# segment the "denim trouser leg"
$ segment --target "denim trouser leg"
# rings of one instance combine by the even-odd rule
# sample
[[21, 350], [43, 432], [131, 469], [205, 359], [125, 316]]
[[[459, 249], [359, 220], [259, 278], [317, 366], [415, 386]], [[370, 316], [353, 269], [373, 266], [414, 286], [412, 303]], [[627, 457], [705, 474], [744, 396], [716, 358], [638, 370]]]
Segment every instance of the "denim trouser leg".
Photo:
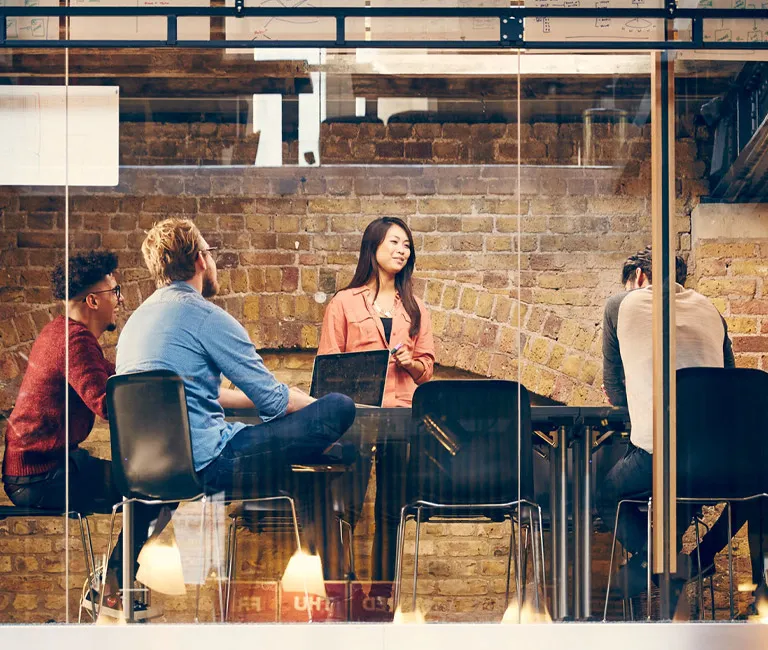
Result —
[[[616, 463], [608, 473], [597, 495], [597, 509], [604, 524], [612, 529], [614, 524], [618, 502], [625, 498], [646, 499], [651, 495], [652, 485], [652, 455], [630, 443], [625, 456]], [[635, 504], [625, 504], [622, 508], [618, 526], [617, 536], [623, 547], [631, 553], [647, 552], [647, 518], [645, 512], [640, 512]]]
[[[228, 496], [245, 498], [276, 495], [294, 485], [290, 470], [291, 465], [320, 462], [324, 451], [339, 439], [354, 421], [355, 407], [351, 399], [341, 394], [329, 394], [298, 411], [267, 423], [246, 427], [237, 433], [224, 449], [219, 457], [200, 473], [208, 491], [222, 489]], [[299, 516], [309, 550], [317, 548], [327, 531], [323, 530], [323, 515], [316, 515], [315, 500], [309, 488], [305, 498], [298, 498]]]

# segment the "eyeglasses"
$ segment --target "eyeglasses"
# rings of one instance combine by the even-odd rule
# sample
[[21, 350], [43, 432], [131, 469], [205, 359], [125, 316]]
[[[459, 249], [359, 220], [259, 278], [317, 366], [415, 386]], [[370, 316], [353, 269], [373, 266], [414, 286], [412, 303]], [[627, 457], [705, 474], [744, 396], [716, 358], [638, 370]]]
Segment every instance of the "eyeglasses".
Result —
[[201, 250], [203, 251], [200, 252], [204, 252], [209, 254], [210, 256], [214, 261], [215, 262], [217, 258], [217, 255], [218, 247], [209, 247]]
[[[94, 294], [105, 293], [114, 293], [118, 302], [121, 298], [121, 286], [118, 284], [113, 287], [114, 288], [109, 289], [96, 291], [92, 291], [88, 292], [88, 295]], [[87, 302], [87, 297], [86, 295], [82, 302]]]

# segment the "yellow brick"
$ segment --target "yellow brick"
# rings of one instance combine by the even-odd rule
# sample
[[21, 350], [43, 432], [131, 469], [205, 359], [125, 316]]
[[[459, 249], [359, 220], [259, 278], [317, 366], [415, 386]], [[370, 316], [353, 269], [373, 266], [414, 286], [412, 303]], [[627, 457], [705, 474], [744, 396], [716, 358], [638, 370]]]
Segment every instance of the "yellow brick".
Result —
[[549, 356], [549, 352], [550, 342], [543, 338], [536, 338], [531, 341], [529, 341], [524, 352], [524, 356], [534, 362], [540, 364], [544, 364], [547, 360]]
[[537, 394], [544, 396], [549, 396], [553, 393], [556, 377], [555, 373], [544, 369], [540, 370], [537, 385]]
[[728, 327], [729, 333], [752, 334], [758, 331], [757, 318], [742, 317], [731, 316], [729, 317], [725, 317]]
[[450, 337], [455, 338], [459, 336], [463, 328], [463, 323], [464, 319], [460, 316], [456, 314], [451, 314], [449, 319], [447, 332]]
[[481, 294], [478, 299], [475, 311], [478, 316], [482, 318], [489, 318], [493, 309], [494, 297], [490, 294]]
[[584, 383], [592, 385], [594, 384], [596, 379], [601, 371], [601, 366], [595, 362], [591, 361], [586, 361], [581, 372], [581, 379]]
[[237, 268], [239, 269], [231, 269], [231, 288], [234, 293], [248, 293], [248, 276], [246, 270]]
[[713, 297], [722, 297], [734, 295], [751, 297], [755, 295], [756, 285], [756, 281], [748, 279], [736, 279], [732, 278], [724, 279], [720, 278], [718, 279], [704, 280], [698, 283], [698, 291], [706, 296]]
[[301, 268], [301, 287], [303, 291], [309, 294], [314, 294], [318, 289], [318, 269], [313, 269]]
[[360, 199], [354, 198], [316, 198], [308, 201], [309, 213], [316, 213], [324, 215], [329, 214], [359, 214], [361, 210], [361, 204]]
[[583, 363], [582, 359], [580, 357], [573, 355], [569, 355], [564, 360], [561, 367], [561, 371], [565, 374], [575, 378], [578, 377]]
[[302, 348], [308, 349], [310, 348], [318, 348], [318, 330], [317, 326], [311, 325], [303, 325], [301, 331], [301, 342]]
[[553, 347], [547, 366], [555, 370], [559, 369], [565, 356], [566, 348], [562, 345], [556, 343]]
[[753, 276], [768, 277], [768, 263], [764, 260], [735, 260], [730, 265], [731, 271], [734, 276]]
[[442, 294], [444, 283], [437, 281], [428, 281], [426, 293], [426, 302], [431, 305], [439, 305]]
[[244, 302], [244, 318], [249, 321], [256, 321], [259, 317], [259, 296], [250, 295], [245, 297]]
[[475, 318], [470, 318], [465, 320], [465, 323], [463, 332], [463, 336], [468, 342], [475, 343], [478, 341], [483, 322]]
[[726, 243], [720, 242], [700, 242], [697, 253], [697, 257], [705, 258], [706, 257], [730, 257], [747, 258], [755, 256], [757, 252], [756, 244], [739, 242]]
[[595, 332], [583, 329], [580, 329], [575, 338], [573, 344], [574, 347], [579, 350], [586, 351], [589, 347]]
[[433, 332], [438, 337], [442, 335], [445, 329], [447, 321], [447, 313], [440, 311], [434, 311], [431, 313], [431, 317]]
[[477, 299], [477, 291], [473, 289], [465, 288], [462, 293], [461, 298], [460, 306], [462, 311], [474, 313], [475, 306]]
[[490, 352], [483, 350], [479, 350], [476, 355], [473, 370], [474, 373], [484, 376], [488, 376], [491, 357]]
[[512, 354], [516, 354], [518, 350], [518, 329], [515, 327], [503, 327], [502, 329], [499, 347], [499, 351]]
[[442, 307], [449, 310], [454, 308], [458, 305], [458, 300], [459, 290], [457, 286], [453, 285], [447, 285], [443, 293], [442, 303]]

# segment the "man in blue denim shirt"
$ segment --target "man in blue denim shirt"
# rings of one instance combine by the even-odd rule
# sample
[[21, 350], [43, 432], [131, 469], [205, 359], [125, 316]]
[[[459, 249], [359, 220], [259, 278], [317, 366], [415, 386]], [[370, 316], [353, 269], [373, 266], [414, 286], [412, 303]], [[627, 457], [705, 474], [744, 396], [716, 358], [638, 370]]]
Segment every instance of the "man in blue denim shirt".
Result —
[[[195, 468], [210, 491], [222, 490], [233, 496], [258, 496], [261, 487], [279, 488], [280, 476], [293, 464], [350, 461], [348, 450], [336, 442], [354, 421], [355, 409], [352, 400], [340, 394], [332, 394], [316, 400], [299, 390], [279, 382], [265, 366], [242, 325], [233, 317], [206, 299], [217, 294], [218, 288], [216, 266], [212, 251], [193, 222], [181, 219], [167, 219], [154, 225], [141, 246], [145, 262], [158, 288], [130, 317], [117, 343], [117, 374], [162, 369], [172, 370], [182, 378], [185, 385]], [[255, 425], [224, 421], [224, 408], [254, 408], [258, 408], [263, 424]], [[232, 381], [238, 390], [220, 387], [222, 374]]]

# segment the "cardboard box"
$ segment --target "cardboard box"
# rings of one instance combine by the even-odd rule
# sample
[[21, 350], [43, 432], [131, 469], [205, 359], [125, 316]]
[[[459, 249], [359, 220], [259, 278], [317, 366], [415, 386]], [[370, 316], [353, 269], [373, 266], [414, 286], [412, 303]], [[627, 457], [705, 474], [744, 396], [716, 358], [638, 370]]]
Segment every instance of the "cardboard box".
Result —
[[348, 618], [348, 583], [344, 581], [326, 581], [325, 585], [327, 594], [326, 598], [310, 595], [308, 601], [306, 595], [302, 592], [286, 592], [281, 589], [280, 606], [280, 621], [285, 622], [310, 622], [310, 613], [307, 608], [311, 608], [311, 622], [346, 622]]

